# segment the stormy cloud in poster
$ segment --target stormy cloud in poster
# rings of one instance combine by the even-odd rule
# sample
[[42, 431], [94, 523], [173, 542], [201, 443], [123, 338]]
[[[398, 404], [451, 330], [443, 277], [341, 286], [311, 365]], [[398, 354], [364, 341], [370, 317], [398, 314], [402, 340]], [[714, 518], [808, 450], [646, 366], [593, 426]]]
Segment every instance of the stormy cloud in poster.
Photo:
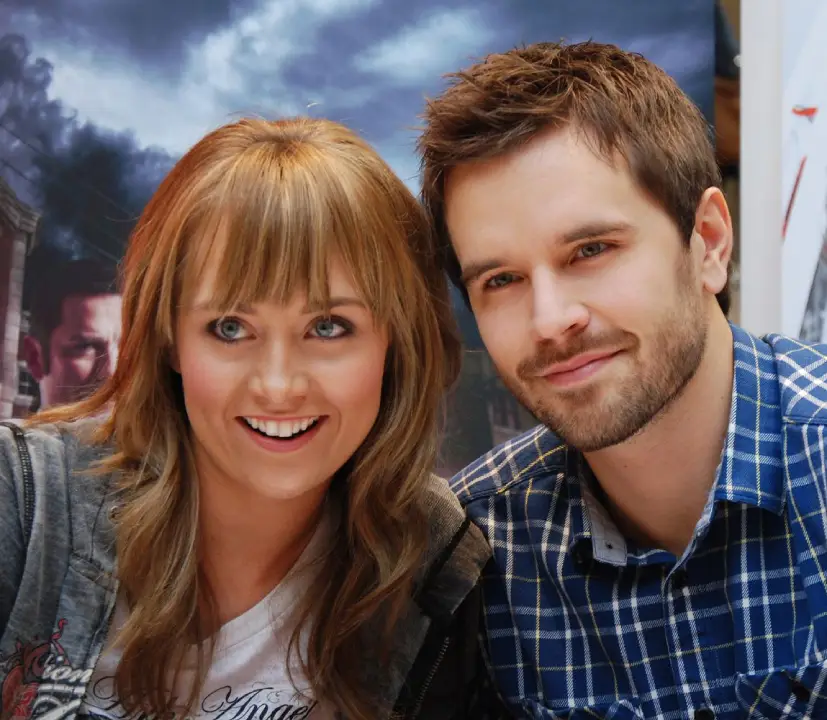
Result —
[[[206, 0], [196, 3], [174, 3], [167, 0], [79, 3], [68, 0], [5, 0], [0, 13], [0, 109], [0, 202], [12, 209], [0, 217], [10, 227], [2, 244], [0, 295], [6, 298], [1, 413], [23, 415], [39, 404], [48, 358], [39, 359], [30, 340], [33, 324], [50, 333], [43, 320], [32, 321], [32, 309], [66, 278], [68, 263], [81, 260], [96, 284], [114, 283], [116, 265], [137, 216], [170, 165], [201, 136], [218, 125], [246, 115], [270, 117], [307, 114], [339, 120], [365, 136], [415, 192], [418, 188], [418, 162], [413, 148], [424, 97], [440, 91], [442, 75], [488, 53], [535, 41], [596, 39], [641, 52], [670, 72], [710, 118], [712, 109], [714, 47], [713, 4], [710, 0], [665, 3], [654, 0], [548, 0], [398, 3], [387, 0]], [[453, 397], [444, 471], [449, 472], [533, 422], [497, 381], [469, 314], [456, 302], [468, 349], [462, 379]], [[111, 366], [116, 329], [107, 326], [89, 352], [102, 361], [77, 380], [80, 393]], [[112, 315], [115, 299], [106, 308], [85, 309], [89, 319]], [[26, 231], [25, 208], [37, 215], [35, 232]], [[101, 272], [88, 270], [96, 262]]]

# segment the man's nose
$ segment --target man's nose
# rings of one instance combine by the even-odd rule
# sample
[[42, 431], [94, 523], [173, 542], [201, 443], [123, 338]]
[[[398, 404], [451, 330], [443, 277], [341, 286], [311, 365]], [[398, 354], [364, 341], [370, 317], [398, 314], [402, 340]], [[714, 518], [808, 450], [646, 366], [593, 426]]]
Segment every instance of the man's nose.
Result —
[[118, 346], [115, 342], [108, 346], [104, 360], [103, 373], [105, 378], [111, 377], [114, 373], [116, 368], [118, 357]]
[[111, 377], [114, 373], [117, 364], [118, 352], [118, 346], [114, 343], [108, 343], [101, 348], [96, 357], [94, 368], [94, 377], [98, 380], [105, 380]]
[[576, 289], [570, 281], [558, 277], [549, 270], [541, 268], [532, 275], [533, 308], [532, 313], [532, 326], [538, 340], [549, 340], [558, 341], [585, 328], [589, 321], [589, 312], [585, 304], [577, 296]]

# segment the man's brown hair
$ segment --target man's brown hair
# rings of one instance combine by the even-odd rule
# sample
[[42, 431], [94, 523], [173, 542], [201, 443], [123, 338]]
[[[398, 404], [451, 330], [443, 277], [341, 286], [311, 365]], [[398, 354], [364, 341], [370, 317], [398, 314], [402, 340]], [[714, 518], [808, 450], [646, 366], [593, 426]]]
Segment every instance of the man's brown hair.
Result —
[[64, 302], [72, 296], [90, 297], [120, 293], [117, 287], [117, 268], [115, 264], [86, 258], [75, 260], [56, 260], [44, 256], [41, 267], [36, 268], [31, 278], [33, 287], [27, 291], [32, 295], [28, 303], [30, 312], [30, 335], [38, 341], [41, 347], [44, 374], [50, 373], [52, 333], [63, 323]]
[[[449, 277], [468, 300], [445, 220], [444, 193], [446, 172], [459, 165], [502, 155], [519, 148], [546, 130], [570, 127], [581, 133], [596, 153], [613, 165], [619, 156], [626, 163], [636, 183], [669, 214], [687, 243], [694, 228], [696, 210], [704, 190], [722, 183], [710, 137], [710, 129], [701, 112], [665, 72], [638, 54], [624, 51], [614, 45], [586, 42], [576, 44], [540, 43], [489, 56], [468, 69], [448, 75], [450, 86], [435, 99], [428, 100], [424, 118], [426, 126], [418, 142], [423, 172], [422, 201], [433, 222]], [[728, 284], [716, 297], [724, 313], [729, 311], [730, 300]]]

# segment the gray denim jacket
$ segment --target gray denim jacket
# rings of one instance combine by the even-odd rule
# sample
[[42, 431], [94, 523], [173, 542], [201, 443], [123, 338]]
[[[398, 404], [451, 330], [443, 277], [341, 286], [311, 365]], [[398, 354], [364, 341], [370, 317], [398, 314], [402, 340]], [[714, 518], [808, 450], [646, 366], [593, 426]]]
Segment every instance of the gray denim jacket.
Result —
[[[112, 516], [111, 476], [88, 473], [89, 466], [108, 452], [82, 440], [94, 420], [62, 426], [48, 426], [14, 433], [9, 427], [0, 427], [0, 674], [0, 718], [59, 720], [75, 717], [107, 636], [118, 589]], [[387, 704], [387, 716], [402, 707], [403, 717], [435, 717], [427, 707], [441, 708], [446, 704], [442, 697], [429, 701], [429, 686], [446, 664], [446, 650], [451, 644], [451, 633], [439, 635], [471, 597], [477, 596], [480, 571], [490, 556], [490, 548], [479, 531], [468, 523], [459, 504], [445, 482], [435, 478], [426, 496], [432, 531], [432, 545], [425, 575], [432, 576], [427, 587], [421, 588], [398, 632], [398, 642], [391, 663], [381, 665], [365, 659], [366, 670]], [[468, 706], [438, 716], [447, 718], [483, 717]], [[468, 628], [462, 643], [468, 648], [477, 643], [473, 615]], [[453, 676], [440, 683], [457, 691]]]

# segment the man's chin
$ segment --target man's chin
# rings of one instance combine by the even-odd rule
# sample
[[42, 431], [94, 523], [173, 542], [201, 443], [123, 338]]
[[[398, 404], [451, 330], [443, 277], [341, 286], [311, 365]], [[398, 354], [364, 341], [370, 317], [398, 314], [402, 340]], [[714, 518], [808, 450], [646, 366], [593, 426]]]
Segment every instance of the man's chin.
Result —
[[[595, 406], [603, 405], [607, 397], [605, 392], [601, 390], [601, 385], [595, 382], [573, 388], [551, 388], [541, 381], [530, 386], [524, 386], [517, 398], [535, 417], [551, 415], [545, 409], [554, 408], [554, 415], [560, 417], [567, 417], [580, 414], [591, 414], [602, 415], [604, 412], [596, 412]], [[531, 403], [525, 402], [529, 398], [533, 399]]]
[[74, 387], [71, 391], [64, 394], [59, 401], [51, 401], [50, 405], [69, 404], [80, 402], [87, 399], [101, 388], [102, 383], [98, 383], [93, 385], [83, 385]]

